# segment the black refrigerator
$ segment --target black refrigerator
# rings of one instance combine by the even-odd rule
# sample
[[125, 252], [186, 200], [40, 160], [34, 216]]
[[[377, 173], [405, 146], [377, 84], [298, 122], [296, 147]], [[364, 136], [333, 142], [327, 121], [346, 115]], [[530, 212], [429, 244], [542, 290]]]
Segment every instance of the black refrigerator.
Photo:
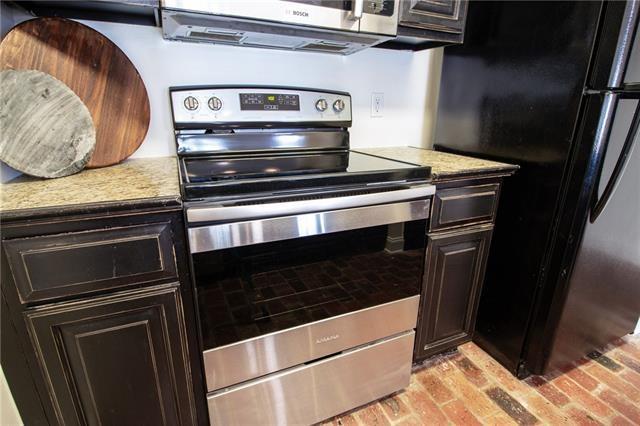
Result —
[[609, 2], [587, 1], [565, 2], [471, 2], [469, 6], [464, 45], [445, 47], [434, 149], [519, 164], [521, 168], [514, 176], [505, 180], [479, 309], [474, 341], [519, 377], [549, 372], [604, 346], [611, 341], [633, 331], [640, 316], [640, 146], [638, 130], [640, 115], [640, 36], [636, 36], [640, 2]]

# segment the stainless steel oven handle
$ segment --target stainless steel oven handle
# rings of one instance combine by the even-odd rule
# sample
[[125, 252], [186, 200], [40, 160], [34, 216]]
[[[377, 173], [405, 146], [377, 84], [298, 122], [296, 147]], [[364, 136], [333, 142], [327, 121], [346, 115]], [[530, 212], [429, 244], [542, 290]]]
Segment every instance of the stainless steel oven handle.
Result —
[[197, 253], [263, 243], [311, 236], [364, 228], [429, 218], [430, 199], [421, 199], [412, 201], [321, 212], [214, 225], [188, 228], [188, 233], [191, 253]]
[[188, 207], [186, 211], [187, 222], [191, 225], [201, 223], [220, 221], [249, 219], [279, 216], [365, 206], [376, 204], [390, 203], [432, 196], [435, 192], [435, 185], [428, 184], [400, 190], [331, 198], [276, 203], [235, 206], [214, 206]]

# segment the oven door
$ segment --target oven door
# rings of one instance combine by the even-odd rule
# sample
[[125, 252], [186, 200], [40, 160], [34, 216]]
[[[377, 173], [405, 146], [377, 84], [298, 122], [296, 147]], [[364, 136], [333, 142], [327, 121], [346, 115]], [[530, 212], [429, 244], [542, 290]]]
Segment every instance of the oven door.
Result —
[[264, 0], [254, 1], [232, 0], [163, 0], [162, 4], [163, 8], [233, 17], [255, 19], [347, 31], [362, 32], [395, 36], [397, 32], [397, 27], [399, 0], [287, 0]]
[[[208, 391], [213, 391], [410, 330], [415, 327], [423, 271], [427, 224], [430, 208], [430, 198], [424, 198], [319, 212], [263, 218], [189, 228], [204, 351], [205, 371]], [[413, 188], [422, 195], [431, 188]]]

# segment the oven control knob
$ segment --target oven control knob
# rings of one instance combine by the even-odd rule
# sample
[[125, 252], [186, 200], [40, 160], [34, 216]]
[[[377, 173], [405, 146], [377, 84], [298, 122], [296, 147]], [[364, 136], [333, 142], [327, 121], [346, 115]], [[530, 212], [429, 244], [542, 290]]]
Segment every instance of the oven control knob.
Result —
[[208, 106], [211, 110], [215, 111], [219, 111], [222, 107], [222, 102], [218, 97], [212, 96], [208, 101]]
[[345, 102], [341, 99], [337, 99], [333, 104], [333, 108], [335, 112], [339, 113], [343, 111], [345, 107]]
[[184, 99], [184, 106], [187, 110], [192, 111], [196, 110], [199, 106], [199, 102], [196, 98], [192, 96], [189, 96]]
[[328, 104], [326, 99], [321, 98], [316, 101], [315, 106], [318, 111], [323, 112], [328, 108]]

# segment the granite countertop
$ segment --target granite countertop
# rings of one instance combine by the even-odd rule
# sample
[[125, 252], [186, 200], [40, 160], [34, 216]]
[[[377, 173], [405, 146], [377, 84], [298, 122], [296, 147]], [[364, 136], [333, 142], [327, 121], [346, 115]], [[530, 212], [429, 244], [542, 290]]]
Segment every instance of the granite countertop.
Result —
[[431, 166], [432, 178], [437, 181], [460, 177], [491, 173], [503, 173], [510, 174], [516, 171], [520, 167], [516, 165], [492, 161], [442, 152], [426, 149], [411, 147], [383, 147], [381, 148], [372, 148], [354, 149], [357, 151], [364, 153], [410, 163], [427, 166]]
[[39, 209], [83, 205], [100, 204], [149, 199], [173, 199], [176, 203], [180, 203], [180, 191], [176, 157], [163, 157], [161, 158], [129, 159], [118, 165], [95, 169], [86, 169], [74, 175], [53, 179], [44, 179], [22, 176], [0, 185], [0, 210], [3, 214], [24, 209]]
[[[95, 169], [87, 169], [74, 175], [55, 179], [44, 179], [22, 176], [0, 185], [0, 212], [4, 217], [20, 214], [25, 214], [32, 209], [60, 209], [76, 206], [104, 205], [110, 203], [120, 203], [154, 199], [170, 200], [174, 204], [180, 204], [180, 191], [176, 157], [163, 157], [161, 158], [131, 159], [114, 166]], [[440, 180], [489, 173], [513, 173], [519, 166], [412, 147], [389, 147], [356, 149], [359, 152], [416, 164], [431, 166], [433, 179]]]

